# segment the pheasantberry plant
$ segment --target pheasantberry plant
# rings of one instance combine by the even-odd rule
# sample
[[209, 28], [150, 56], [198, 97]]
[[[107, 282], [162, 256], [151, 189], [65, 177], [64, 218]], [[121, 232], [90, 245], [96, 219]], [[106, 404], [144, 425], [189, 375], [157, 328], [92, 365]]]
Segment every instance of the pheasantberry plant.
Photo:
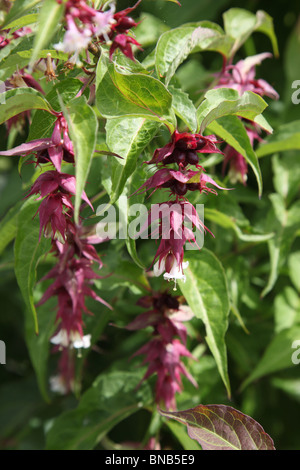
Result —
[[[300, 121], [282, 117], [292, 104], [281, 97], [282, 79], [267, 72], [281, 60], [273, 20], [267, 12], [231, 7], [219, 18], [216, 5], [209, 13], [200, 3], [190, 12], [191, 0], [175, 1], [53, 0], [35, 1], [1, 1], [0, 33], [1, 127], [0, 170], [1, 211], [0, 242], [3, 302], [0, 339], [5, 342], [7, 362], [0, 371], [4, 381], [0, 389], [0, 416], [4, 415], [3, 435], [0, 444], [3, 448], [98, 449], [272, 450], [297, 444], [283, 440], [286, 415], [281, 417], [279, 398], [284, 392], [299, 400], [299, 380], [292, 366], [298, 365], [294, 350], [300, 342], [299, 291], [299, 174], [296, 151], [300, 149]], [[12, 425], [5, 424], [5, 406], [12, 389], [16, 407], [27, 411], [16, 415]], [[287, 59], [288, 80], [296, 79], [291, 59]], [[300, 45], [296, 32], [287, 51]], [[39, 406], [31, 405], [32, 395]]]

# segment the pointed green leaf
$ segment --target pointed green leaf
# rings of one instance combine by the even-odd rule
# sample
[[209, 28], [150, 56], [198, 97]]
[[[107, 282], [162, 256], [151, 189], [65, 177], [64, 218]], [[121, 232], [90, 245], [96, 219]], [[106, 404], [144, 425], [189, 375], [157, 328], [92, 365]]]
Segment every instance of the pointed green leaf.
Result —
[[20, 207], [25, 203], [23, 201], [19, 201], [16, 205], [9, 210], [5, 216], [1, 221], [0, 226], [0, 255], [4, 251], [7, 245], [15, 238], [17, 230], [17, 226], [18, 216], [20, 211]]
[[257, 180], [260, 197], [262, 193], [262, 177], [257, 157], [254, 151], [244, 126], [240, 119], [236, 116], [230, 115], [212, 122], [209, 126], [209, 131], [217, 135], [244, 157], [251, 167], [252, 168]]
[[18, 30], [19, 28], [24, 27], [29, 25], [34, 24], [37, 22], [38, 14], [34, 13], [33, 14], [29, 14], [24, 16], [21, 18], [11, 22], [12, 23], [7, 24], [6, 28], [12, 30], [9, 32], [13, 32], [14, 30]]
[[227, 389], [228, 395], [230, 395], [230, 387], [227, 368], [227, 355], [225, 337], [228, 325], [229, 303], [229, 298], [226, 277], [222, 265], [212, 252], [202, 248], [201, 251], [186, 251], [184, 261], [189, 261], [189, 266], [185, 270], [186, 278], [186, 282], [179, 281], [180, 288], [189, 305], [193, 311], [196, 317], [202, 320], [206, 329], [206, 340], [211, 351], [216, 361], [220, 375]]
[[[274, 303], [275, 330], [277, 334], [278, 333], [283, 330], [291, 327], [297, 324], [300, 325], [300, 298], [298, 292], [290, 286], [286, 286], [276, 297]], [[299, 258], [297, 261], [299, 262]]]
[[[33, 51], [31, 38], [27, 39], [24, 39], [20, 46], [16, 47], [11, 54], [9, 54], [7, 58], [1, 61], [0, 72], [0, 80], [4, 81], [10, 77], [17, 69], [21, 69], [25, 67], [29, 64], [31, 56]], [[63, 61], [67, 61], [68, 55], [62, 52], [51, 49], [44, 49], [38, 52], [38, 59], [46, 58], [50, 52], [52, 59], [58, 59]], [[1, 50], [6, 51], [6, 47]], [[22, 50], [19, 49], [23, 46]]]
[[235, 42], [231, 52], [232, 57], [254, 31], [258, 31], [267, 35], [270, 39], [272, 43], [274, 54], [278, 57], [278, 48], [276, 36], [274, 30], [272, 18], [264, 11], [260, 10], [255, 14], [247, 10], [239, 8], [232, 8], [223, 13], [224, 27], [226, 33], [235, 40]]
[[236, 115], [253, 121], [256, 117], [262, 113], [267, 106], [267, 104], [261, 97], [254, 93], [247, 91], [241, 96], [239, 94], [236, 90], [228, 88], [220, 88], [211, 90], [206, 93], [203, 101], [197, 110], [198, 125], [200, 129], [201, 134], [209, 124], [219, 118], [228, 115]]
[[191, 53], [205, 50], [218, 52], [226, 56], [231, 49], [233, 43], [232, 39], [225, 35], [221, 28], [217, 25], [208, 21], [203, 21], [192, 24], [187, 24], [175, 29], [168, 31], [161, 35], [156, 47], [155, 58], [155, 63], [157, 75], [162, 78], [166, 77], [166, 84], [168, 84], [179, 66]]
[[136, 169], [138, 157], [153, 138], [158, 129], [159, 125], [156, 121], [150, 121], [145, 118], [124, 117], [122, 118], [108, 119], [106, 125], [106, 140], [109, 150], [117, 154], [123, 158], [112, 157], [108, 157], [113, 159], [112, 164], [112, 173], [111, 177], [112, 183], [110, 198], [113, 205], [115, 203], [123, 191], [126, 181]]
[[75, 221], [78, 222], [82, 193], [84, 190], [96, 145], [96, 140], [98, 127], [98, 123], [96, 115], [94, 111], [86, 102], [86, 98], [81, 96], [70, 103], [70, 105], [67, 110], [61, 100], [61, 105], [68, 123], [70, 136], [73, 143], [76, 162], [75, 170], [76, 182], [76, 189], [74, 215]]
[[299, 228], [300, 210], [300, 201], [296, 201], [289, 209], [286, 208], [283, 200], [279, 194], [271, 194], [270, 197], [272, 203], [275, 216], [273, 221], [274, 227], [275, 237], [268, 241], [268, 245], [270, 257], [270, 271], [267, 283], [260, 296], [263, 297], [269, 293], [273, 288], [277, 280], [280, 269], [285, 264], [290, 248]]
[[18, 0], [13, 3], [12, 7], [7, 15], [3, 24], [2, 27], [8, 27], [9, 24], [18, 19], [22, 16], [28, 11], [32, 9], [42, 1], [40, 0]]
[[39, 243], [39, 222], [38, 217], [33, 218], [40, 204], [30, 199], [23, 205], [20, 211], [17, 224], [17, 229], [15, 245], [15, 272], [17, 280], [27, 308], [31, 315], [33, 320], [31, 326], [34, 331], [38, 334], [38, 322], [36, 310], [34, 303], [33, 291], [36, 280], [36, 267], [41, 257], [50, 250], [50, 240], [42, 237]]
[[275, 336], [266, 349], [262, 357], [250, 375], [242, 384], [241, 389], [243, 389], [251, 383], [269, 374], [286, 369], [295, 365], [292, 360], [292, 354], [296, 351], [293, 348], [294, 341], [299, 341], [300, 335], [300, 326], [298, 325], [289, 329], [285, 329]]
[[288, 259], [288, 261], [289, 275], [292, 282], [296, 289], [300, 292], [300, 251], [292, 252]]
[[299, 160], [299, 156], [297, 152], [290, 152], [279, 157], [278, 153], [272, 156], [273, 181], [274, 187], [276, 192], [284, 199], [287, 207], [294, 200], [297, 195], [299, 190], [300, 174]]
[[34, 43], [34, 47], [30, 63], [30, 67], [32, 67], [36, 61], [38, 57], [39, 51], [45, 47], [50, 41], [54, 35], [56, 31], [64, 12], [64, 2], [59, 3], [55, 0], [44, 0], [42, 7], [39, 14], [38, 21], [38, 29], [35, 38]]
[[[60, 102], [58, 96], [58, 94], [66, 106], [75, 97], [82, 87], [82, 83], [79, 79], [69, 78], [59, 82], [55, 85], [53, 87], [46, 96], [47, 101], [50, 103], [54, 110], [60, 111]], [[33, 117], [28, 136], [27, 141], [35, 140], [35, 139], [51, 137], [56, 117], [42, 110], [38, 110]]]
[[[112, 63], [109, 63], [96, 91], [97, 107], [102, 115], [107, 118], [126, 116], [143, 117], [163, 123], [170, 126], [172, 133], [176, 126], [176, 121], [171, 109], [172, 101], [172, 96], [163, 84], [158, 80], [145, 74], [139, 73], [135, 73], [127, 74], [118, 72]], [[103, 74], [102, 67], [99, 71]]]
[[266, 35], [270, 38], [272, 44], [273, 50], [275, 57], [279, 57], [279, 50], [278, 46], [277, 39], [274, 28], [273, 19], [269, 14], [262, 10], [258, 10], [256, 14], [257, 20], [255, 31], [260, 32]]
[[57, 418], [54, 421], [47, 433], [47, 441], [46, 448], [49, 450], [88, 450], [93, 449], [96, 445], [115, 425], [140, 409], [143, 405], [149, 405], [152, 400], [152, 395], [149, 386], [145, 383], [137, 387], [142, 377], [142, 373], [130, 372], [116, 371], [106, 374], [102, 374], [96, 379], [91, 388], [84, 393], [77, 408], [73, 410], [64, 412]]
[[[145, 193], [137, 194], [133, 194], [138, 190], [141, 185], [141, 182], [147, 178], [147, 168], [140, 166], [135, 171], [128, 180], [125, 186], [122, 196], [118, 201], [118, 205], [120, 213], [120, 217], [122, 218], [122, 223], [127, 224], [126, 237], [126, 244], [128, 252], [135, 264], [144, 270], [145, 268], [137, 253], [136, 244], [135, 231], [139, 231], [141, 228], [140, 223], [132, 235], [130, 232], [131, 230], [131, 224], [134, 223], [136, 217], [141, 215], [140, 211], [133, 215], [130, 212], [135, 204], [142, 205], [144, 204], [145, 197]], [[147, 213], [143, 215], [147, 219]]]
[[42, 94], [35, 90], [31, 88], [16, 88], [18, 89], [10, 90], [0, 95], [1, 106], [0, 107], [0, 124], [6, 121], [12, 117], [24, 111], [32, 109], [42, 109], [51, 112], [51, 107], [47, 101]]
[[284, 378], [279, 378], [279, 377], [271, 380], [272, 386], [273, 386], [281, 390], [286, 393], [292, 398], [298, 401], [299, 403], [300, 399], [300, 379], [298, 378], [290, 378], [292, 379]]
[[169, 86], [169, 90], [173, 96], [172, 103], [173, 108], [177, 116], [181, 118], [184, 123], [188, 126], [189, 130], [194, 134], [197, 130], [197, 112], [195, 107], [192, 101], [189, 97], [188, 94], [177, 88], [173, 86]]
[[258, 158], [271, 154], [284, 151], [296, 149], [299, 150], [300, 148], [300, 121], [294, 121], [287, 124], [281, 125], [272, 136], [268, 136], [256, 151]]
[[37, 308], [37, 314], [39, 330], [39, 334], [36, 334], [32, 326], [32, 316], [28, 309], [25, 313], [25, 335], [26, 343], [32, 364], [34, 368], [40, 392], [46, 402], [50, 402], [48, 380], [48, 360], [51, 348], [50, 338], [55, 333], [56, 299], [52, 298], [47, 301], [47, 303]]
[[239, 239], [246, 242], [251, 242], [256, 243], [265, 242], [269, 240], [274, 237], [274, 233], [258, 234], [252, 232], [248, 233], [243, 232], [237, 224], [236, 225], [235, 217], [231, 217], [226, 214], [215, 209], [207, 208], [205, 210], [205, 217], [208, 219], [225, 228], [231, 228], [236, 234]]

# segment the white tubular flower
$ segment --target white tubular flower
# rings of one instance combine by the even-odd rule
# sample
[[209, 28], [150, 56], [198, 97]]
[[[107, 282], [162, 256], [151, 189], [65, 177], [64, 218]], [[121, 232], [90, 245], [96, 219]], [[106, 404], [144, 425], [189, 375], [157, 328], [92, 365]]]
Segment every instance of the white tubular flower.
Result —
[[62, 43], [55, 44], [54, 47], [56, 50], [61, 51], [67, 53], [73, 53], [78, 58], [80, 51], [87, 48], [89, 43], [91, 39], [92, 34], [90, 30], [86, 28], [82, 31], [80, 31], [73, 20], [69, 20], [68, 23], [66, 32]]
[[94, 22], [96, 26], [94, 32], [95, 36], [104, 36], [105, 39], [108, 43], [109, 39], [107, 35], [115, 21], [113, 17], [115, 12], [115, 5], [111, 5], [109, 10], [105, 12], [96, 12], [94, 17], [93, 18], [93, 22]]
[[67, 330], [61, 329], [55, 336], [50, 339], [52, 340], [50, 340], [52, 344], [59, 345], [63, 347], [69, 347], [77, 349], [82, 349], [80, 348], [86, 349], [90, 347], [91, 345], [91, 335], [86, 335], [82, 337], [78, 331], [70, 331], [70, 334], [68, 334]]
[[[169, 281], [171, 280], [175, 282], [175, 291], [176, 289], [176, 281], [179, 280], [186, 281], [186, 277], [182, 271], [187, 268], [190, 262], [183, 262], [179, 265], [175, 257], [172, 257], [171, 266], [170, 261], [169, 255], [161, 260], [157, 261], [153, 267], [154, 275], [157, 277], [164, 273], [163, 278]], [[166, 270], [166, 259], [168, 265]]]
[[184, 282], [186, 282], [186, 277], [183, 272], [183, 270], [187, 268], [189, 264], [189, 262], [183, 262], [181, 267], [176, 261], [175, 261], [170, 271], [171, 272], [165, 272], [164, 275], [164, 279], [170, 280], [174, 280], [176, 284], [176, 280], [181, 280]]

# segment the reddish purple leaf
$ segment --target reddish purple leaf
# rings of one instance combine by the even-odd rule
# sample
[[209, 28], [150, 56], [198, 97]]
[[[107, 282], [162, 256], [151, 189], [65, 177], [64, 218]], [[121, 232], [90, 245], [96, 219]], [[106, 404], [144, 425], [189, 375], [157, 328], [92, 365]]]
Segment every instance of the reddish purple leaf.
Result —
[[182, 411], [175, 412], [159, 411], [163, 416], [175, 419], [180, 422], [187, 425], [188, 434], [192, 439], [196, 439], [202, 447], [203, 450], [275, 450], [274, 444], [271, 438], [264, 430], [261, 425], [252, 418], [229, 406], [221, 405], [200, 405], [194, 408]]

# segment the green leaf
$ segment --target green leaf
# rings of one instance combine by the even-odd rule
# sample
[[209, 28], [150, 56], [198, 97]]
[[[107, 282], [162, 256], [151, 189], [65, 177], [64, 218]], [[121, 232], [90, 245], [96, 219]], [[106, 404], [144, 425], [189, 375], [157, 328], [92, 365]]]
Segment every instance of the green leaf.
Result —
[[256, 117], [262, 113], [267, 106], [267, 103], [259, 96], [253, 92], [247, 91], [241, 96], [239, 94], [236, 90], [228, 88], [219, 88], [217, 89], [209, 90], [204, 97], [205, 98], [197, 110], [198, 125], [201, 134], [209, 124], [219, 118], [228, 115], [235, 115], [254, 121]]
[[179, 281], [180, 288], [189, 305], [193, 311], [196, 317], [202, 320], [206, 329], [206, 340], [211, 351], [216, 361], [220, 375], [227, 389], [228, 395], [230, 395], [230, 387], [227, 368], [227, 356], [225, 340], [225, 336], [228, 325], [229, 303], [229, 297], [226, 278], [222, 265], [213, 253], [203, 248], [200, 252], [190, 251], [186, 251], [184, 261], [189, 261], [189, 267], [185, 270], [186, 278], [186, 282]]
[[21, 427], [25, 428], [26, 424], [28, 424], [33, 413], [38, 413], [38, 411], [43, 404], [36, 386], [35, 376], [31, 375], [27, 377], [23, 377], [22, 386], [16, 387], [16, 381], [6, 381], [1, 384], [0, 393], [0, 431], [3, 438], [10, 438], [10, 436], [16, 436]]
[[276, 333], [277, 333], [285, 329], [290, 328], [296, 324], [300, 325], [300, 300], [299, 295], [291, 286], [286, 286], [281, 293], [276, 296], [274, 304], [275, 318], [275, 329]]
[[55, 333], [56, 299], [48, 300], [46, 304], [38, 307], [37, 314], [39, 330], [39, 334], [36, 334], [32, 326], [32, 315], [27, 309], [25, 312], [25, 338], [31, 361], [35, 371], [38, 384], [41, 394], [46, 402], [50, 402], [48, 390], [48, 360], [51, 348], [50, 337]]
[[[32, 41], [27, 40], [25, 39], [20, 46], [24, 46], [24, 50], [19, 50], [19, 47], [13, 49], [13, 53], [9, 54], [7, 58], [1, 62], [0, 71], [0, 80], [4, 81], [10, 77], [17, 69], [21, 69], [27, 66], [30, 61], [32, 54]], [[56, 51], [52, 49], [38, 51], [38, 59], [42, 58], [46, 58], [50, 52], [52, 58], [67, 61], [68, 55], [62, 52]], [[6, 47], [2, 50], [5, 51]]]
[[300, 399], [300, 379], [296, 378], [295, 379], [291, 378], [292, 379], [284, 378], [275, 378], [271, 380], [272, 386], [273, 386], [279, 389], [288, 394], [291, 398], [296, 399], [299, 403]]
[[274, 237], [274, 233], [259, 234], [253, 233], [246, 233], [242, 231], [235, 221], [235, 217], [231, 217], [226, 214], [215, 209], [205, 208], [205, 218], [206, 218], [225, 228], [229, 228], [233, 230], [239, 239], [245, 242], [249, 242], [256, 243], [265, 242], [269, 240]]
[[296, 197], [300, 187], [300, 168], [298, 165], [299, 160], [299, 156], [297, 152], [290, 152], [279, 158], [278, 154], [273, 155], [272, 160], [273, 177], [273, 181], [274, 187], [277, 193], [284, 199], [287, 206], [292, 202], [295, 197]]
[[[60, 111], [60, 105], [59, 96], [67, 107], [68, 103], [75, 97], [82, 87], [82, 83], [80, 80], [73, 78], [69, 78], [59, 82], [51, 88], [49, 92], [45, 97], [55, 111]], [[29, 141], [41, 138], [50, 138], [52, 134], [54, 124], [56, 120], [56, 117], [42, 110], [37, 110], [32, 120], [27, 141]]]
[[158, 77], [165, 78], [167, 85], [179, 66], [191, 53], [207, 50], [208, 51], [216, 51], [226, 56], [230, 50], [233, 42], [230, 38], [225, 36], [221, 28], [217, 25], [208, 21], [204, 21], [192, 24], [187, 24], [175, 29], [170, 30], [161, 35], [156, 47], [155, 58], [155, 64]]
[[18, 19], [22, 16], [27, 12], [32, 9], [42, 1], [40, 0], [18, 0], [13, 3], [12, 7], [7, 15], [3, 24], [2, 27], [7, 26], [5, 27], [9, 27], [8, 25]]
[[[125, 240], [128, 252], [135, 263], [139, 268], [145, 269], [144, 265], [138, 256], [136, 246], [135, 229], [133, 234], [130, 233], [131, 223], [134, 223], [135, 217], [140, 215], [140, 211], [136, 214], [130, 216], [130, 212], [135, 204], [141, 205], [144, 203], [145, 193], [133, 195], [141, 185], [141, 181], [145, 180], [148, 171], [142, 167], [138, 167], [128, 180], [124, 189], [122, 196], [118, 201], [119, 212], [122, 219], [122, 223], [126, 228]], [[142, 228], [138, 225], [137, 231]], [[147, 217], [146, 213], [143, 217]]]
[[8, 244], [15, 238], [17, 230], [17, 224], [18, 216], [20, 211], [20, 207], [25, 203], [23, 201], [19, 201], [16, 205], [9, 210], [5, 216], [1, 221], [0, 226], [0, 255], [4, 251]]
[[43, 237], [39, 243], [39, 224], [38, 217], [33, 218], [38, 208], [39, 203], [37, 203], [30, 198], [23, 206], [20, 211], [17, 224], [17, 231], [15, 245], [15, 272], [18, 284], [25, 302], [27, 310], [29, 311], [33, 320], [31, 324], [32, 329], [38, 334], [38, 322], [36, 310], [34, 303], [33, 291], [36, 280], [36, 269], [40, 258], [50, 250], [50, 240]]
[[117, 154], [123, 158], [112, 157], [108, 157], [113, 159], [112, 164], [112, 174], [111, 176], [112, 184], [110, 197], [112, 205], [116, 202], [123, 191], [126, 182], [135, 170], [137, 165], [137, 160], [144, 149], [153, 138], [158, 129], [159, 125], [156, 121], [150, 121], [145, 118], [139, 118], [129, 117], [127, 118], [122, 118], [108, 119], [106, 125], [106, 140], [109, 150]]
[[174, 419], [187, 426], [188, 433], [191, 438], [197, 440], [204, 450], [275, 450], [273, 441], [269, 435], [265, 432], [261, 425], [252, 418], [229, 406], [223, 405], [199, 405], [194, 408], [182, 411], [174, 412], [160, 411], [161, 415], [169, 418]]
[[108, 278], [104, 278], [100, 281], [96, 280], [95, 285], [101, 287], [101, 289], [107, 292], [115, 289], [121, 286], [125, 286], [132, 290], [136, 293], [138, 287], [140, 292], [145, 293], [149, 292], [151, 290], [148, 279], [144, 272], [144, 269], [139, 266], [138, 263], [133, 264], [131, 260], [125, 261], [120, 259], [120, 257], [115, 257], [114, 260], [110, 259], [109, 266], [110, 271], [114, 274]]
[[262, 193], [262, 177], [257, 157], [254, 151], [244, 126], [240, 119], [236, 116], [229, 115], [218, 119], [209, 125], [209, 132], [216, 134], [245, 158], [253, 170], [257, 180], [259, 191], [259, 197]]
[[84, 393], [77, 408], [74, 410], [63, 412], [54, 422], [47, 434], [47, 441], [46, 448], [49, 450], [86, 450], [93, 449], [98, 442], [118, 423], [151, 402], [152, 396], [149, 386], [144, 382], [138, 389], [137, 387], [142, 377], [142, 373], [122, 372], [117, 371], [98, 376], [92, 387]]
[[[0, 76], [2, 79], [3, 75], [3, 71], [4, 65], [9, 58], [13, 53], [14, 51], [19, 49], [24, 43], [26, 44], [30, 43], [31, 45], [32, 43], [30, 40], [30, 34], [29, 37], [25, 38], [25, 39], [21, 37], [22, 38], [15, 39], [8, 44], [0, 50]], [[8, 78], [13, 72], [9, 75], [3, 77]]]
[[270, 39], [272, 43], [274, 55], [279, 56], [276, 36], [274, 30], [272, 18], [265, 12], [261, 10], [257, 11], [256, 14], [240, 8], [232, 8], [223, 13], [224, 27], [226, 33], [235, 40], [231, 53], [232, 57], [240, 47], [241, 47], [251, 34], [255, 31], [261, 32], [267, 35]]
[[172, 96], [163, 84], [158, 80], [145, 74], [139, 73], [124, 74], [117, 71], [113, 64], [109, 63], [107, 66], [107, 70], [104, 74], [97, 88], [96, 94], [97, 106], [103, 117], [110, 118], [125, 116], [145, 117], [165, 124], [171, 128], [171, 133], [176, 128], [175, 117], [171, 114]]
[[263, 297], [271, 291], [277, 280], [280, 268], [284, 265], [292, 243], [299, 229], [300, 209], [300, 201], [295, 202], [289, 209], [287, 209], [283, 200], [279, 194], [272, 194], [269, 196], [273, 206], [274, 216], [273, 225], [274, 227], [275, 237], [268, 241], [268, 245], [270, 257], [270, 271], [268, 281], [260, 296]]
[[298, 252], [294, 252], [289, 256], [288, 261], [288, 263], [289, 275], [292, 282], [296, 289], [300, 292], [300, 251], [296, 251]]
[[[75, 220], [78, 224], [79, 213], [82, 193], [84, 190], [96, 145], [96, 140], [98, 127], [98, 123], [96, 115], [93, 109], [87, 104], [84, 96], [81, 96], [70, 103], [69, 108], [64, 110], [64, 115], [67, 120], [71, 139], [73, 143], [76, 162], [75, 170], [76, 182], [76, 189], [74, 213]], [[62, 110], [65, 108], [61, 101]]]
[[283, 66], [285, 70], [285, 73], [288, 89], [289, 87], [286, 100], [290, 101], [290, 84], [292, 84], [294, 80], [299, 79], [300, 75], [300, 66], [299, 61], [295, 61], [295, 58], [299, 50], [300, 43], [300, 39], [299, 30], [297, 23], [296, 23], [293, 30], [289, 35], [284, 53], [283, 62]]
[[8, 91], [0, 95], [0, 99], [2, 103], [0, 107], [0, 124], [6, 121], [12, 117], [24, 111], [32, 109], [42, 109], [51, 112], [51, 107], [42, 94], [35, 90], [31, 88], [18, 88], [13, 90]]
[[268, 136], [265, 140], [265, 143], [261, 144], [257, 151], [256, 151], [258, 158], [264, 157], [264, 156], [275, 153], [294, 149], [299, 150], [300, 148], [300, 121], [294, 121], [287, 124], [280, 126], [272, 136]]
[[194, 133], [197, 131], [197, 112], [195, 107], [192, 101], [189, 97], [188, 94], [177, 88], [173, 86], [169, 86], [169, 90], [171, 93], [173, 98], [172, 103], [173, 108], [177, 116], [181, 118], [188, 127], [191, 132]]
[[32, 13], [34, 14], [29, 14], [24, 16], [21, 18], [11, 22], [12, 23], [7, 24], [6, 28], [12, 30], [9, 32], [12, 32], [21, 28], [29, 25], [34, 24], [37, 22], [38, 14]]
[[266, 35], [270, 38], [272, 44], [273, 50], [275, 57], [279, 57], [279, 52], [277, 40], [274, 28], [273, 20], [271, 16], [269, 14], [262, 10], [258, 10], [256, 14], [257, 20], [256, 28], [255, 31], [260, 32]]
[[66, 2], [59, 3], [55, 0], [44, 0], [42, 7], [39, 14], [38, 21], [38, 29], [35, 37], [34, 46], [30, 63], [30, 67], [32, 67], [36, 61], [39, 55], [39, 53], [51, 40], [55, 33], [57, 29], [64, 12], [64, 3]]
[[292, 355], [294, 351], [292, 347], [293, 342], [300, 339], [300, 326], [298, 325], [289, 329], [285, 329], [275, 336], [267, 347], [261, 359], [252, 372], [243, 383], [241, 387], [242, 390], [251, 383], [269, 374], [294, 366], [292, 359]]
[[262, 114], [261, 114], [257, 116], [256, 116], [254, 120], [255, 123], [262, 129], [268, 133], [271, 134], [273, 133], [273, 129], [271, 126]]

